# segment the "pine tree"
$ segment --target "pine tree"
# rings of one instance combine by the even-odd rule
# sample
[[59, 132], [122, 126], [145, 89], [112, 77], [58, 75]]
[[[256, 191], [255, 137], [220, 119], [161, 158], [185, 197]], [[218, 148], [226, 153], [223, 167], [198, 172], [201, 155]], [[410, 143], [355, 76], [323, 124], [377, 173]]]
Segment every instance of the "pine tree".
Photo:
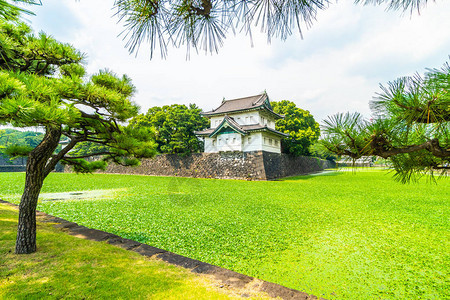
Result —
[[[139, 107], [130, 100], [135, 90], [128, 76], [118, 76], [107, 70], [103, 70], [87, 79], [83, 65], [84, 55], [70, 45], [58, 42], [44, 33], [35, 36], [27, 25], [19, 21], [17, 11], [9, 14], [9, 20], [0, 19], [0, 124], [18, 127], [40, 127], [44, 133], [42, 141], [34, 148], [19, 148], [8, 153], [15, 156], [27, 156], [25, 188], [20, 203], [16, 253], [31, 253], [36, 251], [36, 208], [39, 194], [44, 180], [59, 162], [72, 166], [78, 172], [90, 172], [104, 167], [108, 161], [126, 165], [136, 165], [139, 157], [152, 157], [155, 153], [155, 144], [149, 131], [145, 128], [133, 129], [124, 125], [129, 119], [137, 115]], [[80, 142], [90, 142], [106, 146], [104, 151], [75, 156], [70, 151]], [[94, 155], [101, 155], [103, 159], [89, 162], [85, 159]], [[59, 152], [56, 150], [62, 138], [68, 142]]]
[[329, 117], [323, 129], [324, 136], [323, 143], [327, 149], [339, 155], [344, 155], [356, 159], [361, 157], [374, 155], [390, 160], [399, 180], [406, 183], [418, 175], [440, 173], [444, 176], [450, 167], [450, 66], [447, 62], [441, 69], [431, 69], [423, 76], [417, 75], [410, 77], [403, 77], [389, 83], [385, 86], [381, 85], [381, 91], [371, 103], [371, 108], [374, 113], [372, 120], [366, 120], [358, 113], [339, 114]]
[[[274, 37], [284, 40], [297, 29], [302, 36], [302, 29], [311, 27], [316, 18], [318, 12], [327, 8], [331, 2], [324, 0], [279, 0], [275, 1], [261, 0], [152, 0], [145, 1], [138, 0], [115, 0], [114, 7], [120, 20], [125, 25], [124, 38], [128, 39], [127, 46], [130, 52], [134, 52], [138, 50], [142, 42], [149, 41], [151, 55], [158, 46], [163, 57], [167, 54], [168, 46], [178, 47], [186, 46], [189, 54], [190, 47], [207, 52], [218, 52], [228, 34], [238, 31], [243, 32], [252, 38], [252, 27], [260, 27], [261, 32], [266, 33], [268, 42]], [[356, 3], [380, 5], [386, 4], [388, 9], [408, 11], [418, 11], [427, 4], [428, 0], [355, 0]]]

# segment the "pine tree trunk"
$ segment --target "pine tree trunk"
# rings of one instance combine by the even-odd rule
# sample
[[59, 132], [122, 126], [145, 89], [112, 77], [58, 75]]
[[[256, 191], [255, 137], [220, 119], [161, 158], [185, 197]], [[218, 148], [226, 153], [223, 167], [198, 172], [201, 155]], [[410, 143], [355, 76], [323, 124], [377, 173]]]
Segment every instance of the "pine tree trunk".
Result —
[[25, 186], [19, 207], [19, 215], [18, 228], [15, 251], [16, 254], [28, 254], [36, 251], [36, 210], [39, 194], [45, 178], [48, 174], [46, 167], [48, 161], [57, 147], [61, 136], [61, 129], [47, 128], [46, 133], [41, 143], [29, 154], [27, 164]]
[[29, 167], [31, 159], [29, 159], [27, 163], [27, 169], [24, 193], [23, 193], [19, 207], [19, 218], [17, 235], [15, 253], [18, 254], [28, 254], [36, 251], [36, 208], [40, 191], [43, 183], [43, 177], [41, 171]]

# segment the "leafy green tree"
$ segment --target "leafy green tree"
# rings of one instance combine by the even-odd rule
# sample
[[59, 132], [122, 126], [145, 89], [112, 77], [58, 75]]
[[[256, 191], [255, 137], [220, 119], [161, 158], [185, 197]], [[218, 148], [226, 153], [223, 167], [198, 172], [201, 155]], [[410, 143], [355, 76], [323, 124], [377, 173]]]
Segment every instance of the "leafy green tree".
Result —
[[371, 103], [371, 108], [374, 113], [373, 120], [366, 120], [358, 113], [337, 114], [326, 120], [324, 128], [324, 146], [331, 151], [339, 155], [345, 155], [355, 159], [365, 156], [375, 155], [389, 160], [395, 170], [397, 178], [403, 182], [407, 182], [423, 174], [433, 174], [440, 171], [444, 175], [450, 168], [450, 67], [447, 62], [441, 69], [431, 69], [423, 76], [417, 75], [410, 77], [403, 77], [389, 83], [385, 86], [381, 85], [381, 90]]
[[[89, 78], [85, 77], [85, 69], [82, 63], [84, 56], [70, 45], [60, 43], [44, 33], [34, 36], [29, 27], [17, 19], [10, 21], [0, 20], [0, 124], [18, 127], [39, 127], [44, 133], [42, 141], [32, 149], [13, 149], [10, 154], [16, 156], [27, 156], [25, 187], [20, 203], [16, 253], [31, 253], [36, 251], [36, 206], [43, 182], [59, 161], [72, 166], [79, 172], [89, 172], [99, 168], [104, 168], [107, 161], [130, 165], [137, 164], [140, 157], [150, 157], [155, 154], [155, 145], [145, 128], [135, 129], [120, 124], [137, 115], [138, 107], [130, 100], [135, 89], [127, 75], [120, 77], [109, 71], [101, 71]], [[89, 162], [84, 159], [100, 153], [89, 153], [78, 156], [71, 156], [70, 151], [76, 144], [87, 141], [107, 146], [109, 151], [101, 153], [103, 160]], [[55, 152], [63, 135], [68, 141], [59, 152]]]
[[302, 155], [305, 156], [311, 155], [309, 147], [317, 141], [320, 135], [320, 130], [319, 125], [309, 111], [296, 107], [295, 103], [287, 100], [283, 100], [279, 102], [271, 102], [274, 112], [285, 116], [285, 118], [276, 121], [276, 130], [290, 135], [283, 139], [281, 144], [282, 148], [282, 152], [298, 156]]
[[157, 148], [160, 153], [181, 154], [183, 155], [195, 152], [199, 152], [203, 150], [203, 144], [194, 133], [208, 127], [209, 121], [200, 115], [201, 111], [195, 104], [185, 105], [174, 104], [169, 106], [155, 107], [150, 108], [146, 114], [142, 114], [138, 116], [131, 121], [130, 125], [137, 128], [142, 127], [152, 128], [155, 135], [155, 140], [159, 146]]
[[[7, 128], [9, 129], [0, 130], [0, 153], [4, 158], [5, 160], [10, 159], [9, 163], [21, 161], [23, 165], [27, 161], [23, 159], [23, 157], [19, 160], [17, 160], [17, 153], [28, 153], [34, 148], [41, 142], [44, 135], [40, 132], [26, 131], [21, 131], [13, 129]], [[58, 146], [58, 151], [60, 148]]]
[[[131, 52], [137, 51], [142, 41], [149, 41], [151, 53], [159, 46], [162, 57], [166, 56], [169, 44], [175, 47], [185, 46], [194, 48], [217, 53], [229, 32], [243, 31], [251, 37], [251, 30], [253, 26], [259, 26], [262, 32], [266, 32], [269, 43], [273, 36], [285, 40], [296, 29], [302, 34], [303, 26], [310, 27], [316, 18], [317, 12], [327, 8], [330, 2], [325, 0], [280, 0], [274, 1], [258, 0], [156, 0], [142, 1], [138, 0], [116, 0], [114, 6], [120, 19], [125, 25], [125, 36], [128, 40], [127, 46]], [[355, 0], [356, 3], [380, 5], [386, 3], [389, 9], [418, 10], [427, 4], [428, 0]]]
[[43, 134], [39, 132], [29, 131], [21, 131], [14, 129], [7, 128], [9, 129], [0, 130], [0, 145], [5, 147], [9, 145], [22, 145], [32, 147], [36, 147], [41, 141], [43, 137]]
[[324, 159], [331, 161], [335, 161], [337, 159], [337, 155], [334, 153], [328, 150], [323, 144], [321, 140], [318, 140], [318, 141], [311, 145], [309, 149], [309, 151], [311, 155], [312, 156]]

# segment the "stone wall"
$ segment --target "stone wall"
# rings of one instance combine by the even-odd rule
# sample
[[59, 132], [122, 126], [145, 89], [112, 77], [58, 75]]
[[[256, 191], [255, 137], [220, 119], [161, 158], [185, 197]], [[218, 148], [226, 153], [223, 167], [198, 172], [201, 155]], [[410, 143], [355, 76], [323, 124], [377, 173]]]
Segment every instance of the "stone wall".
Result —
[[294, 157], [284, 154], [271, 153], [263, 151], [256, 151], [254, 152], [232, 152], [210, 153], [197, 153], [183, 157], [175, 155], [159, 155], [152, 159], [145, 159], [141, 161], [141, 165], [137, 167], [126, 167], [114, 164], [110, 164], [104, 173], [134, 174], [207, 178], [236, 179], [259, 180], [267, 180], [315, 172], [331, 167], [330, 162], [311, 157]]
[[0, 172], [25, 172], [26, 170], [26, 166], [18, 165], [0, 165]]
[[0, 172], [24, 172], [26, 168], [26, 158], [20, 158], [12, 160], [8, 159], [10, 158], [3, 154], [0, 154]]
[[318, 172], [328, 168], [332, 168], [336, 166], [333, 162], [313, 157], [308, 157], [302, 156], [298, 157], [292, 156], [285, 154], [281, 154], [267, 152], [263, 152], [263, 157], [264, 167], [266, 175], [266, 179], [273, 179], [305, 174]]
[[[24, 157], [11, 160], [6, 155], [0, 154], [0, 172], [25, 172], [26, 168], [27, 158]], [[58, 163], [55, 168], [54, 172], [64, 172], [64, 167], [62, 164]]]

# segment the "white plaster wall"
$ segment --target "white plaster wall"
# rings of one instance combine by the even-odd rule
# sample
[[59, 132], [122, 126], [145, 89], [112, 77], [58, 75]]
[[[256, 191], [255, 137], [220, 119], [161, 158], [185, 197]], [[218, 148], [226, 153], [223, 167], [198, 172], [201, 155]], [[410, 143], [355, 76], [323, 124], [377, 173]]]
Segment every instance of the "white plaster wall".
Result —
[[210, 118], [211, 127], [209, 128], [217, 128], [217, 126], [221, 123], [224, 118], [224, 116], [220, 116], [218, 117], [214, 116]]
[[262, 150], [264, 151], [277, 153], [281, 153], [281, 139], [278, 137], [277, 136], [265, 133], [262, 133]]
[[[262, 150], [262, 132], [257, 132], [249, 135], [241, 136], [240, 134], [234, 133], [219, 134], [213, 138], [205, 137], [204, 144], [204, 152], [209, 153], [215, 153], [221, 151], [242, 151], [246, 152]], [[250, 137], [250, 143], [248, 138]]]
[[248, 112], [236, 114], [234, 115], [229, 115], [232, 117], [241, 125], [246, 125], [257, 124], [266, 125], [270, 128], [275, 129], [275, 120], [271, 114], [267, 114], [263, 113], [261, 115], [261, 111], [251, 111], [253, 112]]
[[251, 112], [247, 112], [230, 115], [232, 117], [233, 117], [236, 122], [241, 125], [245, 125], [258, 124], [259, 122], [259, 114], [257, 111], [253, 111]]
[[220, 134], [215, 137], [217, 137], [217, 141], [216, 143], [218, 152], [219, 151], [242, 151], [242, 144], [241, 135], [237, 133], [223, 133], [225, 134]]
[[[248, 112], [233, 114], [227, 114], [231, 117], [239, 124], [241, 125], [245, 125], [258, 124], [260, 121], [259, 112], [255, 111], [253, 112]], [[211, 128], [215, 128], [223, 121], [224, 117], [225, 116], [214, 116], [210, 118], [211, 124]]]
[[263, 113], [259, 115], [259, 124], [263, 125], [267, 125], [268, 128], [275, 129], [275, 123], [276, 121], [271, 114]]
[[[262, 133], [260, 132], [254, 132], [244, 136], [243, 138], [242, 151], [246, 152], [263, 150], [262, 149]], [[250, 136], [250, 144], [248, 140], [248, 139]]]
[[215, 145], [213, 145], [214, 138], [205, 137], [204, 142], [204, 152], [209, 153], [213, 153], [218, 152], [217, 146]]
[[[213, 138], [205, 137], [204, 143], [204, 152], [209, 153], [215, 153], [221, 151], [241, 151], [246, 152], [263, 150], [268, 152], [281, 153], [281, 139], [277, 136], [261, 132], [256, 132], [248, 135], [242, 136], [237, 133], [232, 133], [220, 134]], [[272, 139], [272, 144], [270, 144], [270, 139]], [[250, 143], [248, 138], [250, 137]], [[276, 145], [275, 140], [277, 143]]]
[[[216, 135], [214, 138], [205, 137], [205, 145], [204, 152], [212, 153], [222, 151], [244, 151], [246, 152], [263, 150], [268, 152], [281, 153], [281, 142], [280, 137], [269, 133], [258, 132], [243, 136], [238, 133], [229, 133]], [[270, 128], [275, 129], [275, 121], [270, 114], [262, 113], [261, 115], [261, 111], [253, 111], [251, 112], [247, 112], [230, 115], [238, 124], [245, 125], [257, 124], [266, 125]], [[213, 116], [211, 119], [211, 128], [216, 128], [223, 120], [224, 116]], [[272, 140], [272, 144], [270, 144], [270, 139]], [[250, 143], [248, 139], [250, 136]]]
[[[266, 125], [270, 128], [275, 129], [275, 120], [271, 114], [261, 113], [261, 111], [250, 111], [252, 112], [247, 112], [232, 114], [228, 115], [233, 118], [238, 124], [243, 125], [248, 125], [257, 124]], [[211, 124], [211, 128], [216, 128], [223, 120], [225, 116], [214, 116], [210, 118]]]
[[227, 133], [225, 134], [219, 134], [212, 138], [206, 137], [204, 145], [204, 152], [209, 153], [215, 153], [221, 151], [242, 151], [242, 142], [241, 135], [236, 133]]

